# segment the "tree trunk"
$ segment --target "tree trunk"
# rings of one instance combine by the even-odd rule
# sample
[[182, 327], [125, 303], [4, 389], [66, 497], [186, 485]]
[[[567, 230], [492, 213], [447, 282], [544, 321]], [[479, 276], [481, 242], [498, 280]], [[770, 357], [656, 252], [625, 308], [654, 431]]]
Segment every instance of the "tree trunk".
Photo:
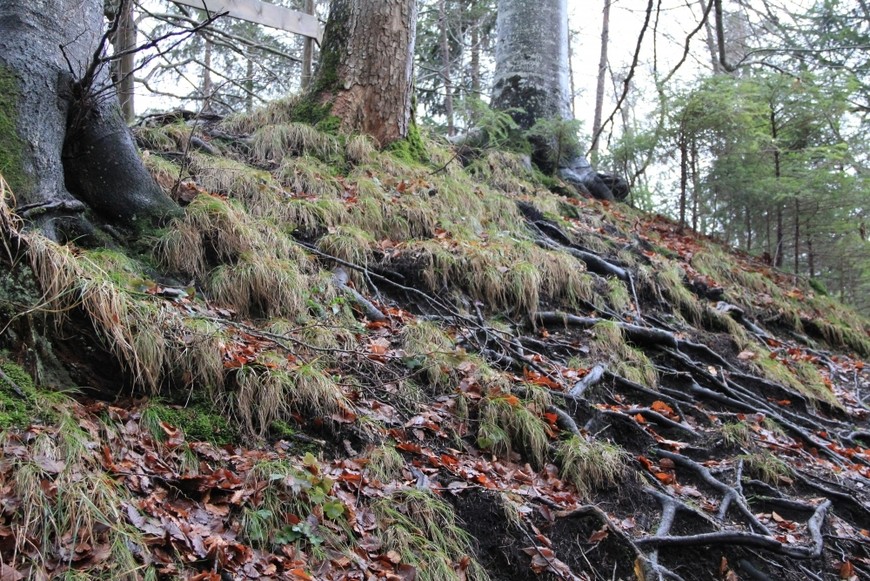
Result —
[[0, 4], [0, 170], [16, 194], [16, 210], [30, 225], [56, 240], [91, 233], [90, 223], [83, 218], [84, 201], [103, 218], [127, 226], [143, 225], [177, 211], [177, 207], [152, 180], [142, 164], [129, 131], [121, 114], [107, 68], [99, 70], [90, 89], [84, 95], [77, 83], [88, 69], [103, 32], [103, 9], [101, 0], [3, 0]]
[[800, 254], [800, 200], [796, 197], [794, 201], [794, 209], [795, 213], [794, 220], [794, 274], [799, 276]]
[[571, 119], [568, 61], [568, 33], [567, 0], [546, 0], [539, 2], [529, 2], [525, 0], [499, 0], [498, 7], [495, 80], [493, 91], [493, 106], [498, 109], [520, 109], [512, 114], [522, 129], [529, 129], [539, 120], [555, 118]]
[[333, 0], [330, 15], [326, 27], [319, 68], [313, 87], [315, 98], [324, 103], [331, 102], [331, 114], [341, 119], [343, 130], [363, 132], [373, 137], [383, 146], [408, 136], [412, 122], [412, 76], [417, 6], [415, 0]]
[[[509, 111], [521, 129], [527, 130], [542, 120], [572, 120], [569, 80], [568, 51], [569, 37], [567, 11], [567, 0], [544, 0], [540, 2], [530, 2], [526, 0], [498, 0], [496, 62], [492, 103], [495, 108]], [[624, 199], [628, 193], [628, 184], [619, 177], [597, 174], [584, 157], [578, 154], [553, 165], [550, 144], [541, 141], [533, 143], [533, 159], [544, 171], [556, 170], [563, 179], [596, 198], [605, 200]]]
[[609, 30], [609, 24], [611, 4], [611, 0], [605, 0], [603, 10], [601, 40], [596, 91], [596, 96], [594, 116], [592, 129], [593, 141], [590, 148], [592, 161], [594, 164], [597, 160], [600, 134], [601, 130], [606, 75], [608, 58]]
[[122, 4], [118, 18], [120, 18], [119, 25], [113, 39], [114, 53], [123, 55], [116, 62], [117, 75], [115, 81], [118, 91], [118, 96], [125, 121], [129, 123], [135, 120], [134, 83], [135, 53], [131, 52], [136, 46], [136, 26], [134, 14], [134, 4], [133, 0], [128, 0]]
[[685, 133], [681, 132], [679, 141], [680, 159], [680, 186], [679, 209], [679, 224], [681, 232], [685, 228], [686, 224], [687, 187], [688, 179], [688, 151]]
[[449, 137], [453, 137], [455, 133], [454, 122], [453, 89], [451, 74], [451, 58], [449, 41], [448, 16], [446, 0], [440, 0], [439, 8], [440, 45], [442, 64], [442, 78], [445, 92], [444, 101], [444, 106], [447, 123], [447, 132]]
[[[710, 54], [712, 70], [714, 75], [719, 75], [722, 71], [721, 66], [719, 61], [718, 50], [716, 43], [716, 37], [708, 17], [704, 23], [707, 48]], [[708, 7], [707, 0], [700, 0], [700, 5], [702, 14], [707, 14]]]
[[476, 17], [471, 27], [471, 55], [470, 59], [471, 79], [471, 90], [474, 97], [479, 97], [481, 92], [481, 63], [480, 59], [481, 53], [481, 45], [480, 31], [481, 21], [480, 17]]
[[252, 112], [254, 108], [254, 63], [252, 55], [246, 58], [246, 76], [244, 84], [245, 90], [245, 111], [248, 113]]
[[[302, 72], [301, 79], [301, 87], [304, 91], [309, 88], [312, 78], [314, 43], [314, 39], [306, 37], [303, 42]], [[305, 13], [315, 15], [315, 9], [314, 0], [305, 0]]]
[[699, 155], [696, 136], [692, 136], [691, 157], [692, 194], [692, 214], [691, 212], [692, 229], [695, 233], [699, 232], [698, 226], [699, 202], [701, 185], [698, 164]]
[[203, 39], [205, 47], [204, 54], [204, 63], [202, 77], [202, 85], [201, 92], [202, 104], [201, 108], [204, 113], [210, 111], [210, 103], [213, 93], [213, 84], [211, 75], [212, 67], [212, 44], [204, 34]]
[[[783, 222], [783, 211], [781, 202], [777, 202], [776, 211], [776, 245], [773, 260], [773, 265], [778, 268], [782, 266], [783, 262], [784, 227]], [[774, 143], [774, 176], [777, 183], [780, 181], [782, 173], [779, 146], [777, 142], [778, 134], [778, 127], [776, 117], [776, 112], [771, 103], [769, 115], [771, 131], [771, 136]]]
[[778, 268], [782, 267], [784, 255], [784, 229], [783, 210], [782, 205], [778, 202], [776, 209], [776, 242], [773, 263], [774, 266]]

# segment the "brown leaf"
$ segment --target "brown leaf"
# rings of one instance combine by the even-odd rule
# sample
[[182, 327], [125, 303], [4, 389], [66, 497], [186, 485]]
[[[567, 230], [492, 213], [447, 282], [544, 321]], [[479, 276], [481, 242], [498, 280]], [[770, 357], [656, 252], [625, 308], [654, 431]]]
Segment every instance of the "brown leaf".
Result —
[[839, 569], [839, 573], [840, 579], [848, 580], [851, 579], [854, 574], [854, 567], [849, 560], [845, 560]]
[[609, 532], [606, 526], [591, 534], [588, 541], [590, 543], [597, 543], [604, 539], [608, 536]]
[[4, 563], [0, 563], [0, 581], [20, 581], [25, 578], [23, 574], [20, 573], [15, 569], [9, 566]]

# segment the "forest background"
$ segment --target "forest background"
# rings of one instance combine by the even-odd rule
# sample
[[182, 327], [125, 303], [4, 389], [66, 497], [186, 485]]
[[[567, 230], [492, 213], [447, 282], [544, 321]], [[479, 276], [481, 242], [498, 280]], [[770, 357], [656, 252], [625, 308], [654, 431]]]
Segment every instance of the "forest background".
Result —
[[[870, 199], [865, 178], [869, 161], [865, 134], [870, 93], [870, 14], [865, 0], [773, 1], [716, 1], [604, 0], [591, 6], [571, 1], [571, 76], [576, 124], [568, 128], [600, 170], [624, 175], [632, 187], [631, 204], [643, 210], [665, 214], [698, 233], [713, 236], [797, 276], [809, 279], [818, 292], [833, 294], [865, 313], [870, 312], [870, 241], [866, 230]], [[226, 17], [163, 53], [138, 53], [136, 78], [137, 114], [177, 106], [223, 114], [250, 108], [298, 90], [304, 82], [304, 38]], [[494, 63], [496, 15], [494, 0], [421, 0], [416, 53], [416, 116], [424, 128], [448, 138], [488, 122], [486, 105]], [[204, 18], [204, 14], [158, 0], [140, 0], [135, 9], [139, 36], [156, 37], [174, 25]], [[329, 3], [322, 0], [275, 0], [291, 9], [315, 12], [324, 23]], [[721, 16], [721, 43], [717, 38], [717, 11]], [[316, 67], [316, 45], [311, 59]]]

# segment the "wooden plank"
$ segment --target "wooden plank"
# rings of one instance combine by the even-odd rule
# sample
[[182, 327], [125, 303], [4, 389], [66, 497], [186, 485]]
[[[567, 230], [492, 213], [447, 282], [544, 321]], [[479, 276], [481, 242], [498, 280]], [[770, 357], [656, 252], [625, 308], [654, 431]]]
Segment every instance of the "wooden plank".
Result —
[[315, 16], [292, 10], [259, 0], [171, 0], [175, 3], [216, 13], [226, 12], [229, 16], [316, 39], [318, 43], [322, 40], [323, 28]]

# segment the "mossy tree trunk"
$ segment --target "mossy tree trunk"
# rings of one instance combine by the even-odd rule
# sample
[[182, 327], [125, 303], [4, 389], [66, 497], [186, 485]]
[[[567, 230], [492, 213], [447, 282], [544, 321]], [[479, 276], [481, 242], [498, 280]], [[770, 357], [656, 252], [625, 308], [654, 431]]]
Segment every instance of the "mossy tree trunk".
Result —
[[[509, 110], [521, 129], [528, 130], [539, 121], [573, 119], [569, 75], [569, 38], [567, 0], [542, 0], [538, 2], [523, 0], [498, 0], [496, 64], [492, 103], [496, 109]], [[552, 152], [546, 143], [538, 141], [535, 145], [535, 160], [542, 168], [557, 170], [561, 177], [597, 198], [612, 200], [627, 194], [627, 186], [618, 178], [597, 174], [583, 156], [577, 154], [551, 168]]]
[[373, 136], [382, 147], [408, 136], [411, 124], [413, 58], [416, 30], [417, 5], [415, 0], [332, 0], [330, 15], [326, 27], [319, 68], [312, 87], [314, 97], [321, 103], [331, 103], [331, 114], [340, 118], [343, 129], [360, 132]]
[[0, 171], [15, 192], [17, 212], [28, 221], [30, 227], [39, 229], [52, 238], [60, 240], [93, 232], [93, 218], [117, 225], [132, 227], [159, 219], [176, 211], [177, 207], [156, 185], [142, 164], [131, 135], [122, 117], [106, 66], [98, 71], [92, 84], [83, 91], [79, 83], [89, 67], [103, 34], [103, 0], [1, 0], [0, 5]]

